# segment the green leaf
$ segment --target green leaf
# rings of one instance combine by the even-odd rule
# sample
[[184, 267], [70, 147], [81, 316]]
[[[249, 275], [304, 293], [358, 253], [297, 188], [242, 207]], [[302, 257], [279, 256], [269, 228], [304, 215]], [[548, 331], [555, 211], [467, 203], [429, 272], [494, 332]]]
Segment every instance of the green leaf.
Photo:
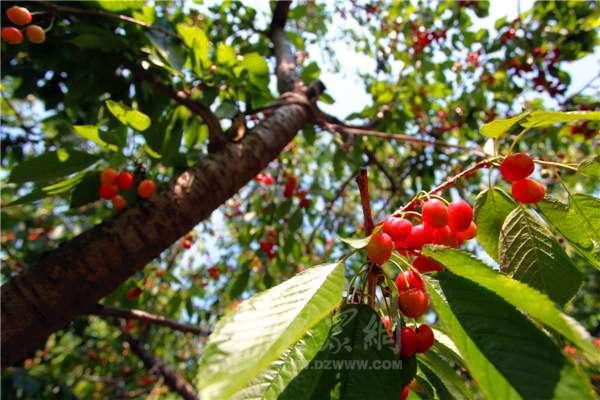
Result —
[[58, 195], [70, 190], [82, 180], [83, 176], [82, 174], [77, 174], [77, 175], [57, 183], [40, 188], [35, 188], [29, 193], [7, 204], [6, 207], [10, 206], [31, 203], [44, 198]]
[[313, 61], [306, 65], [302, 70], [300, 76], [302, 80], [306, 83], [311, 83], [317, 79], [319, 78], [321, 72], [319, 67], [317, 63]]
[[416, 372], [416, 361], [414, 357], [402, 360], [396, 352], [392, 343], [376, 312], [369, 306], [362, 304], [345, 305], [337, 317], [327, 341], [311, 362], [287, 387], [279, 398], [281, 400], [299, 400], [310, 399], [319, 400], [337, 398], [346, 400], [363, 399], [397, 400], [403, 387], [411, 381]]
[[139, 9], [143, 7], [145, 2], [142, 0], [129, 0], [125, 1], [119, 0], [97, 0], [100, 7], [108, 11], [113, 12], [120, 12], [127, 11], [133, 9]]
[[71, 195], [70, 204], [70, 208], [74, 209], [93, 202], [99, 199], [98, 188], [100, 184], [100, 176], [99, 172], [95, 171], [89, 173], [84, 176], [80, 183], [76, 186]]
[[73, 128], [76, 134], [80, 136], [97, 144], [100, 148], [105, 149], [112, 151], [119, 151], [119, 147], [114, 144], [109, 143], [105, 141], [101, 138], [99, 128], [93, 125], [74, 125]]
[[538, 208], [549, 225], [564, 237], [581, 255], [585, 257], [596, 267], [600, 269], [600, 199], [585, 194], [577, 193], [569, 196], [569, 204], [566, 205], [556, 200], [543, 200], [537, 204]]
[[524, 127], [528, 128], [535, 127], [544, 127], [553, 125], [559, 123], [579, 121], [590, 120], [600, 120], [600, 111], [583, 111], [557, 112], [535, 111], [530, 113], [527, 119], [520, 123]]
[[499, 296], [469, 280], [449, 272], [443, 272], [436, 275], [440, 285], [435, 285], [431, 278], [427, 278], [430, 297], [443, 326], [458, 348], [471, 374], [484, 394], [485, 398], [509, 400], [516, 399], [593, 399], [593, 394], [590, 385], [566, 359], [550, 338], [535, 326], [528, 318]]
[[248, 262], [242, 265], [240, 272], [239, 270], [229, 287], [228, 294], [229, 299], [235, 299], [239, 297], [244, 291], [247, 287], [250, 275], [249, 263]]
[[294, 232], [299, 229], [302, 224], [303, 218], [303, 214], [301, 210], [302, 209], [296, 209], [296, 210], [291, 216], [288, 223], [288, 228], [290, 232]]
[[514, 117], [506, 119], [498, 119], [493, 121], [486, 124], [481, 128], [481, 132], [484, 136], [495, 139], [499, 138], [509, 131], [514, 125], [518, 123], [530, 114], [530, 112], [526, 112], [518, 115]]
[[60, 149], [60, 150], [49, 152], [43, 154], [26, 160], [15, 167], [12, 171], [9, 178], [9, 182], [18, 183], [30, 182], [31, 181], [38, 182], [47, 181], [56, 178], [63, 177], [82, 170], [88, 167], [98, 161], [100, 157], [89, 153], [73, 150]]
[[418, 363], [419, 369], [425, 376], [435, 389], [437, 396], [440, 400], [461, 399], [472, 399], [474, 396], [467, 388], [462, 378], [458, 375], [456, 370], [450, 366], [448, 362], [430, 350], [419, 357]]
[[238, 110], [235, 104], [235, 103], [227, 101], [223, 101], [217, 108], [215, 111], [215, 114], [219, 119], [228, 118], [230, 119], [236, 116], [238, 112]]
[[248, 71], [249, 79], [250, 83], [260, 88], [268, 86], [270, 76], [268, 64], [264, 57], [257, 53], [248, 53], [243, 56], [243, 59], [239, 65], [242, 70]]
[[150, 126], [151, 122], [150, 118], [145, 114], [139, 111], [133, 109], [125, 105], [121, 102], [116, 102], [111, 100], [107, 100], [106, 104], [110, 112], [122, 123], [138, 131], [144, 131]]
[[495, 271], [466, 252], [455, 249], [435, 247], [436, 248], [425, 248], [424, 253], [441, 263], [450, 271], [455, 274], [470, 280], [502, 297], [507, 302], [526, 313], [530, 317], [548, 326], [582, 349], [591, 358], [596, 358], [596, 362], [600, 360], [591, 342], [589, 335], [585, 337], [580, 334], [580, 330], [575, 329], [571, 321], [555, 304], [548, 296], [520, 282]]
[[209, 53], [211, 46], [211, 44], [205, 31], [198, 27], [185, 24], [177, 24], [177, 31], [182, 38], [185, 45], [193, 51], [195, 59], [200, 62], [200, 66], [205, 69], [209, 67], [210, 63]]
[[239, 400], [263, 400], [278, 399], [281, 393], [285, 390], [287, 386], [309, 363], [319, 351], [328, 338], [329, 331], [331, 326], [331, 319], [326, 317], [304, 335], [300, 340], [287, 350], [275, 361], [259, 376], [255, 379], [246, 387], [235, 395], [232, 399]]
[[477, 240], [488, 254], [497, 261], [499, 260], [499, 239], [502, 226], [506, 218], [517, 205], [508, 194], [499, 188], [495, 187], [490, 189], [486, 189], [477, 196], [474, 208], [474, 217], [477, 227]]
[[236, 64], [236, 54], [235, 50], [231, 47], [222, 42], [217, 46], [216, 55], [217, 63], [221, 65], [230, 66]]
[[551, 299], [563, 305], [574, 296], [582, 282], [582, 275], [572, 262], [547, 228], [528, 210], [523, 207], [518, 207], [509, 214], [502, 228], [500, 239], [500, 259], [501, 269], [512, 277], [533, 287], [548, 295]]
[[257, 295], [239, 305], [235, 312], [227, 315], [218, 323], [206, 346], [199, 366], [198, 383], [202, 398], [211, 399], [227, 398], [244, 387], [263, 372], [270, 364], [281, 356], [288, 348], [299, 340], [310, 329], [331, 312], [336, 305], [340, 302], [345, 280], [343, 264], [327, 264], [308, 269], [283, 283]]
[[370, 236], [362, 238], [344, 238], [340, 237], [340, 240], [349, 245], [353, 248], [357, 249], [361, 249], [366, 247], [370, 240], [372, 236], [371, 234]]
[[578, 167], [578, 173], [587, 176], [593, 177], [600, 178], [600, 156], [595, 156], [595, 157], [587, 159], [581, 162]]

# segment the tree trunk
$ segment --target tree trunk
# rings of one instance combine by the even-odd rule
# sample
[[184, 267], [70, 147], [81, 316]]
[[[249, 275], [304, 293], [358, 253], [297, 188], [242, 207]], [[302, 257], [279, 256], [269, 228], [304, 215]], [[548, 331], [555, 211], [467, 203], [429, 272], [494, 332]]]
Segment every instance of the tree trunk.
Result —
[[[250, 132], [239, 143], [229, 143], [204, 158], [193, 167], [175, 178], [169, 186], [146, 201], [142, 201], [124, 212], [92, 228], [45, 255], [33, 266], [2, 286], [1, 291], [2, 354], [1, 365], [5, 367], [19, 361], [44, 342], [50, 334], [64, 327], [77, 316], [92, 312], [98, 301], [115, 289], [204, 219], [248, 182], [282, 151], [304, 125], [312, 120], [309, 110], [304, 105], [290, 104], [275, 109], [271, 116]], [[274, 11], [274, 20], [271, 30], [277, 62], [276, 70], [281, 91], [294, 91], [302, 96], [306, 93], [298, 83], [294, 56], [284, 39], [283, 32], [289, 2], [278, 2]]]

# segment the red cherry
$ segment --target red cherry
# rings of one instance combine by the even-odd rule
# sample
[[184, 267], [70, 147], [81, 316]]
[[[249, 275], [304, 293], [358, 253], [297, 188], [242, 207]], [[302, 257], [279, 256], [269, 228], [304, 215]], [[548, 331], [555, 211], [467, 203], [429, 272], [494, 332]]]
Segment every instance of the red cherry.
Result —
[[400, 348], [401, 356], [405, 358], [411, 357], [415, 354], [417, 347], [417, 337], [416, 333], [413, 329], [408, 327], [404, 327], [400, 332]]
[[416, 269], [421, 273], [425, 273], [434, 271], [439, 272], [443, 271], [444, 267], [436, 261], [428, 257], [420, 255], [413, 261], [412, 266]]
[[371, 237], [369, 242], [366, 247], [368, 258], [373, 262], [377, 264], [383, 264], [390, 258], [393, 247], [393, 242], [389, 235], [385, 233], [380, 231]]
[[525, 178], [527, 179], [518, 180], [512, 183], [511, 191], [514, 198], [519, 202], [525, 204], [534, 204], [538, 202], [543, 199], [545, 194], [545, 190], [544, 186], [540, 183], [530, 178]]
[[503, 178], [508, 181], [514, 181], [526, 178], [534, 172], [534, 164], [532, 158], [528, 155], [524, 153], [515, 153], [507, 156], [500, 165], [500, 172]]
[[139, 196], [143, 198], [149, 198], [153, 195], [156, 190], [156, 185], [153, 180], [149, 179], [145, 179], [140, 182], [137, 189], [138, 196]]
[[274, 179], [272, 175], [270, 174], [264, 174], [262, 178], [262, 182], [263, 184], [268, 186], [273, 184], [274, 183]]
[[424, 314], [427, 309], [428, 305], [428, 299], [427, 295], [424, 290], [418, 289], [411, 289], [399, 293], [398, 300], [399, 307], [403, 314], [411, 318], [417, 318]]
[[112, 202], [113, 208], [116, 211], [120, 211], [126, 208], [127, 207], [127, 203], [126, 199], [119, 195], [117, 195], [112, 198]]
[[209, 268], [208, 267], [207, 271], [209, 275], [212, 279], [216, 280], [220, 277], [220, 273], [219, 269], [215, 266], [213, 266]]
[[307, 208], [310, 204], [310, 200], [307, 198], [301, 198], [299, 204], [300, 207], [303, 208]]
[[46, 34], [43, 28], [37, 25], [29, 25], [26, 29], [26, 35], [29, 41], [36, 44], [40, 44], [45, 42], [46, 38]]
[[430, 199], [423, 204], [422, 209], [422, 214], [423, 222], [428, 225], [435, 228], [440, 228], [446, 226], [448, 223], [448, 210], [446, 206], [442, 201], [435, 199]]
[[392, 216], [389, 216], [384, 222], [383, 227], [383, 231], [389, 235], [394, 241], [403, 241], [407, 239], [411, 232], [412, 227], [412, 223], [406, 219]]
[[142, 292], [142, 289], [138, 287], [134, 287], [130, 289], [129, 290], [127, 293], [127, 298], [131, 300], [133, 300], [140, 296]]
[[12, 6], [6, 10], [6, 14], [9, 20], [13, 23], [17, 25], [25, 25], [29, 24], [32, 20], [32, 16], [28, 9], [23, 7], [16, 6]]
[[410, 289], [419, 289], [424, 290], [424, 283], [420, 276], [409, 269], [407, 269], [399, 274], [396, 278], [395, 283], [397, 287], [399, 292], [406, 291]]
[[23, 41], [23, 35], [20, 30], [14, 27], [4, 27], [1, 31], [1, 35], [4, 40], [9, 44], [13, 45], [22, 43]]
[[126, 191], [130, 189], [132, 186], [134, 182], [134, 178], [132, 174], [126, 171], [121, 171], [123, 172], [119, 173], [116, 179], [116, 182], [118, 186], [122, 191]]
[[182, 247], [186, 249], [190, 249], [192, 246], [192, 241], [187, 239], [182, 242]]
[[433, 345], [434, 341], [434, 336], [433, 332], [429, 326], [425, 324], [421, 324], [416, 330], [417, 342], [417, 346], [416, 351], [419, 353], [424, 353]]
[[409, 385], [406, 385], [402, 390], [400, 397], [400, 400], [406, 400], [409, 394]]
[[458, 247], [458, 242], [454, 234], [451, 230], [449, 226], [445, 226], [445, 227], [433, 230], [432, 239], [432, 243], [435, 244], [443, 245], [451, 247]]
[[455, 232], [462, 231], [467, 229], [471, 223], [473, 219], [473, 209], [466, 201], [462, 200], [458, 200], [451, 203], [448, 207], [448, 224], [452, 231]]
[[463, 231], [457, 232], [454, 233], [454, 234], [459, 242], [460, 243], [471, 239], [475, 237], [477, 233], [477, 227], [475, 223], [471, 221], [471, 223], [467, 229]]
[[100, 179], [101, 183], [106, 184], [115, 184], [118, 174], [118, 172], [112, 168], [108, 168], [104, 170], [103, 170], [100, 175]]
[[289, 198], [293, 196], [296, 188], [297, 186], [297, 181], [296, 177], [292, 176], [290, 176], [284, 188], [284, 190], [283, 194], [285, 198]]
[[114, 198], [117, 194], [118, 189], [116, 185], [110, 184], [101, 184], [99, 188], [99, 196], [105, 199], [110, 200]]
[[412, 227], [410, 236], [405, 241], [406, 248], [415, 249], [421, 249], [424, 244], [431, 242], [432, 238], [432, 234], [431, 229], [421, 224]]
[[259, 243], [260, 247], [263, 252], [268, 253], [272, 250], [275, 244], [273, 241], [265, 240], [260, 240]]

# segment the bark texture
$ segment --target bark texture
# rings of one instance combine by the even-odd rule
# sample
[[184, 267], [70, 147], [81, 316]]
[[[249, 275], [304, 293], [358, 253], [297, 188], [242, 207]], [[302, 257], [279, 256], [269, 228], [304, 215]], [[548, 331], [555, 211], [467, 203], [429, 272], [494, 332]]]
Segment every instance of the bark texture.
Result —
[[[45, 255], [33, 266], [2, 286], [1, 291], [2, 356], [1, 362], [3, 368], [24, 358], [44, 342], [50, 334], [64, 327], [77, 316], [92, 313], [98, 302], [160, 254], [164, 250], [204, 219], [248, 182], [282, 151], [304, 125], [313, 119], [308, 107], [297, 104], [289, 104], [275, 109], [272, 115], [237, 143], [228, 143], [198, 162], [194, 167], [175, 177], [169, 186], [164, 188], [147, 201], [142, 201], [124, 212], [94, 227]], [[296, 95], [309, 97], [298, 82], [293, 52], [285, 40], [283, 29], [290, 2], [277, 2], [275, 8], [271, 34], [275, 50], [279, 87], [281, 92], [295, 91]]]

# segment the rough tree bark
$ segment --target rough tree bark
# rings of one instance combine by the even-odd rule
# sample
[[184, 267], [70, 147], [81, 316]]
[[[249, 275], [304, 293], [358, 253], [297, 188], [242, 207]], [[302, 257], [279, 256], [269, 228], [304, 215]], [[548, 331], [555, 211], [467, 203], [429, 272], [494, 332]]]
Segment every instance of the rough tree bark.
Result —
[[[2, 368], [22, 359], [38, 346], [42, 345], [50, 334], [64, 327], [78, 316], [92, 312], [98, 301], [115, 289], [210, 214], [248, 182], [282, 151], [304, 125], [313, 120], [308, 108], [298, 104], [288, 104], [277, 109], [238, 143], [230, 143], [202, 159], [192, 168], [174, 178], [170, 185], [157, 193], [150, 200], [139, 203], [120, 214], [83, 233], [40, 258], [36, 264], [1, 287], [2, 355], [1, 360]], [[279, 88], [281, 92], [293, 91], [308, 98], [308, 94], [298, 82], [294, 55], [286, 41], [283, 30], [290, 2], [278, 2], [275, 7], [271, 34], [275, 50]]]

